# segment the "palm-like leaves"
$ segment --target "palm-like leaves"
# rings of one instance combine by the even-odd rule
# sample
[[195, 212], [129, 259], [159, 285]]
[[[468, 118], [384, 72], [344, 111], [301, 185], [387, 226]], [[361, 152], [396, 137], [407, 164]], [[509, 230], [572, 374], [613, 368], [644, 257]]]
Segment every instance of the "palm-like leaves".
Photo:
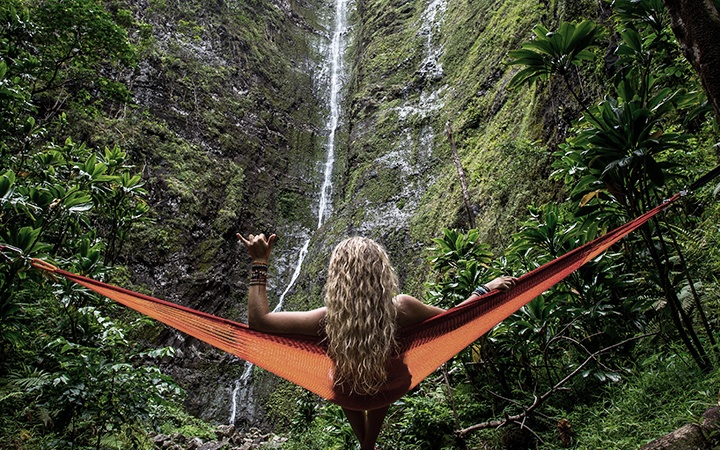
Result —
[[515, 87], [526, 82], [531, 83], [537, 80], [545, 81], [552, 75], [568, 76], [573, 66], [578, 66], [584, 61], [594, 59], [591, 49], [597, 45], [597, 41], [606, 34], [604, 28], [592, 22], [586, 20], [578, 24], [566, 22], [561, 24], [556, 32], [551, 32], [541, 25], [536, 26], [533, 31], [536, 37], [535, 39], [522, 45], [521, 49], [512, 51], [508, 54], [513, 59], [507, 64], [512, 65], [526, 66], [511, 79], [510, 87]]
[[[573, 192], [575, 199], [584, 196], [601, 183], [617, 197], [623, 197], [635, 189], [644, 190], [649, 186], [661, 187], [664, 183], [668, 163], [656, 161], [656, 157], [662, 152], [675, 148], [683, 148], [687, 137], [680, 134], [663, 131], [660, 125], [660, 119], [667, 112], [676, 106], [679, 95], [667, 88], [659, 90], [645, 102], [638, 94], [637, 89], [630, 81], [623, 81], [618, 86], [618, 99], [608, 98], [597, 107], [592, 117], [586, 116], [586, 121], [592, 125], [582, 131], [573, 141], [571, 153], [577, 153], [588, 169], [586, 177], [596, 179], [595, 183], [579, 183]], [[574, 165], [578, 158], [571, 158]]]
[[431, 250], [435, 256], [431, 261], [433, 269], [439, 275], [437, 280], [428, 286], [432, 301], [439, 306], [450, 307], [465, 299], [468, 293], [472, 291], [476, 286], [486, 280], [488, 269], [492, 261], [492, 255], [487, 244], [479, 242], [480, 237], [478, 229], [470, 229], [467, 234], [461, 233], [456, 230], [445, 229], [443, 237], [434, 239], [435, 245]]
[[669, 21], [669, 15], [662, 0], [615, 0], [613, 3], [613, 9], [617, 18], [626, 23], [635, 23], [648, 25], [656, 32], [661, 32], [666, 26]]

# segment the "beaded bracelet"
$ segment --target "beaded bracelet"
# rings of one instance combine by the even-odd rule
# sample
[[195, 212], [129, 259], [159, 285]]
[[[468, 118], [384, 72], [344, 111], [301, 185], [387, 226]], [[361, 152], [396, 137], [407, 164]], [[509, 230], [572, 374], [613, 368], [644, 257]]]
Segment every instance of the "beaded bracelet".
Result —
[[266, 263], [253, 262], [251, 266], [250, 285], [267, 285], [267, 272], [268, 268]]
[[252, 261], [251, 268], [252, 270], [256, 270], [267, 271], [268, 267], [268, 265], [267, 263], [259, 262], [254, 261], [253, 263]]
[[490, 290], [486, 285], [480, 284], [473, 292], [473, 293], [479, 296], [485, 295], [486, 294], [490, 292]]

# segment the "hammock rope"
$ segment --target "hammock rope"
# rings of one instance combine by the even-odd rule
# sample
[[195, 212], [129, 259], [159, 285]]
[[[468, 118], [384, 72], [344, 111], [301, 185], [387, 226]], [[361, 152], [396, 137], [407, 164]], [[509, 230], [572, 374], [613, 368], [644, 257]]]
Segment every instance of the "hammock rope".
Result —
[[634, 220], [520, 277], [514, 288], [508, 291], [495, 291], [446, 311], [421, 323], [399, 330], [400, 352], [388, 362], [390, 379], [381, 392], [373, 396], [347, 394], [334, 388], [332, 377], [333, 364], [320, 337], [297, 335], [262, 333], [251, 329], [246, 325], [95, 280], [60, 269], [38, 259], [31, 260], [33, 266], [67, 279], [187, 334], [254, 364], [305, 388], [328, 400], [347, 408], [357, 410], [375, 409], [390, 404], [401, 397], [445, 362], [525, 305], [646, 222], [679, 198], [679, 194]]
[[[95, 280], [63, 270], [35, 258], [30, 262], [34, 267], [65, 278], [185, 333], [267, 370], [343, 407], [354, 410], [370, 410], [386, 406], [399, 399], [444, 363], [512, 314], [635, 230], [688, 192], [677, 194], [646, 213], [598, 238], [559, 257], [518, 278], [515, 287], [507, 291], [494, 291], [448, 310], [421, 323], [401, 329], [398, 333], [399, 353], [388, 361], [389, 380], [378, 394], [369, 397], [346, 393], [334, 388], [332, 377], [333, 363], [326, 353], [326, 347], [321, 337], [298, 335], [265, 333], [252, 330], [246, 325]], [[720, 166], [710, 173], [720, 174]], [[705, 184], [712, 178], [702, 178]]]

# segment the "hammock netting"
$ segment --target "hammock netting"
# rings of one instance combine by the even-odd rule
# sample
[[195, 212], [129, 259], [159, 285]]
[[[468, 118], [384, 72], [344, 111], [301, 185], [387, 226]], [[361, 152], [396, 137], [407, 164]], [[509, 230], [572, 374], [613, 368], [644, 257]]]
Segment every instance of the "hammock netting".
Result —
[[379, 394], [371, 396], [348, 394], [334, 388], [332, 379], [333, 363], [326, 353], [322, 338], [298, 335], [262, 333], [251, 329], [246, 325], [101, 282], [62, 270], [39, 260], [33, 260], [34, 266], [64, 277], [150, 317], [267, 370], [343, 407], [354, 410], [371, 410], [391, 404], [417, 385], [441, 365], [525, 305], [646, 222], [681, 196], [677, 194], [669, 200], [628, 223], [520, 277], [515, 287], [507, 291], [495, 291], [450, 309], [421, 323], [401, 329], [398, 334], [399, 354], [388, 362], [389, 380]]

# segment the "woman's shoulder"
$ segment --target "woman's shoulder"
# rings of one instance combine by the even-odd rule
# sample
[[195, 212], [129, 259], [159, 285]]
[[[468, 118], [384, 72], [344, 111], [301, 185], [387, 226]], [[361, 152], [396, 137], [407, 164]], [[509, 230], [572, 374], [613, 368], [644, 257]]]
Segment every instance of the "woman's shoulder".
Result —
[[410, 326], [423, 321], [445, 311], [441, 308], [426, 304], [411, 295], [401, 294], [395, 297], [394, 302], [397, 312], [397, 322], [400, 327]]

